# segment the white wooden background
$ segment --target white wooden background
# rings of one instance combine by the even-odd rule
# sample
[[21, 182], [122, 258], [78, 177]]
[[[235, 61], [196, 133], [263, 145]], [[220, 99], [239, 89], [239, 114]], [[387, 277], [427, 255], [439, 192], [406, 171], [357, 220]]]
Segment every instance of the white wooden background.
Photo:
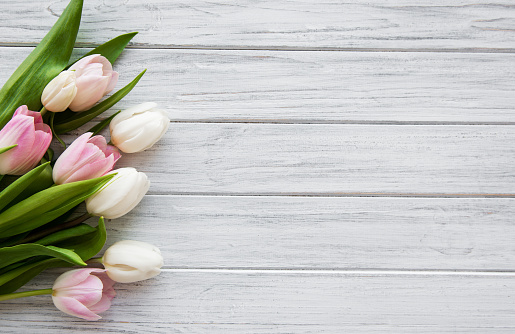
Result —
[[[76, 56], [83, 54], [92, 46], [125, 32], [141, 32], [114, 67], [120, 72], [120, 88], [145, 67], [148, 71], [134, 91], [118, 105], [122, 108], [153, 99], [169, 112], [173, 121], [165, 138], [149, 152], [124, 156], [118, 166], [133, 166], [149, 174], [152, 184], [149, 194], [131, 214], [109, 222], [109, 244], [128, 238], [154, 243], [162, 250], [166, 264], [161, 277], [143, 282], [118, 286], [118, 296], [102, 321], [92, 323], [69, 317], [54, 308], [47, 295], [0, 304], [0, 332], [11, 333], [383, 333], [515, 333], [515, 2], [504, 0], [391, 0], [355, 1], [278, 0], [178, 1], [156, 0], [86, 0]], [[64, 0], [29, 0], [17, 2], [2, 0], [0, 4], [0, 82], [4, 81], [52, 25], [68, 1]], [[31, 288], [47, 288], [61, 271], [52, 271], [33, 281]]]

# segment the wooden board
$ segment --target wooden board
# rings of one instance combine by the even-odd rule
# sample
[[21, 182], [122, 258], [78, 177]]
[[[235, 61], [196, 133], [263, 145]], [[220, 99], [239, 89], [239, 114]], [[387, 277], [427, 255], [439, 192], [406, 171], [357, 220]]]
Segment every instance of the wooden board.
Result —
[[[117, 89], [121, 88], [144, 69], [149, 70], [134, 90], [112, 110], [119, 110], [151, 99], [168, 110], [172, 120], [178, 122], [253, 122], [284, 123], [445, 124], [515, 124], [515, 84], [513, 79], [515, 75], [514, 56], [510, 54], [415, 53], [325, 52], [162, 50], [128, 50], [114, 66], [121, 74]], [[28, 53], [29, 48], [0, 48], [0, 57], [8, 60], [0, 63], [0, 82], [4, 82]], [[76, 50], [75, 59], [87, 50]]]
[[[49, 296], [34, 297], [0, 304], [2, 318], [2, 330], [11, 333], [25, 333], [32, 330], [42, 333], [62, 334], [77, 331], [89, 333], [184, 333], [340, 333], [344, 332], [361, 333], [511, 333], [515, 330], [512, 311], [515, 305], [512, 295], [515, 284], [513, 274], [495, 274], [474, 275], [447, 273], [436, 275], [401, 273], [388, 274], [364, 273], [285, 271], [167, 270], [159, 278], [136, 284], [116, 284], [118, 294], [111, 309], [104, 313], [105, 320], [97, 323], [86, 322], [64, 315], [53, 306]], [[48, 275], [39, 282], [51, 283], [54, 276]]]
[[369, 196], [399, 195], [416, 196], [478, 196], [487, 195], [514, 196], [515, 177], [512, 172], [515, 153], [512, 144], [515, 140], [515, 126], [418, 126], [311, 124], [224, 124], [174, 123], [165, 137], [151, 149], [141, 153], [124, 155], [116, 166], [131, 166], [148, 173], [152, 182], [150, 194], [272, 194], [346, 196], [350, 195]]
[[[85, 3], [79, 43], [89, 44], [110, 39], [119, 34], [134, 31], [141, 32], [134, 42], [139, 47], [170, 47], [257, 48], [279, 48], [300, 47], [312, 49], [327, 48], [342, 48], [359, 49], [363, 48], [396, 49], [414, 48], [424, 50], [444, 49], [499, 48], [513, 50], [513, 26], [515, 10], [511, 1], [481, 1], [409, 0], [339, 1], [333, 0], [321, 2], [314, 0], [277, 1], [272, 0], [258, 1], [239, 0], [227, 2], [219, 2], [192, 0], [179, 2], [163, 0], [114, 1], [90, 0]], [[0, 2], [1, 42], [19, 45], [26, 43], [33, 44], [40, 40], [66, 6], [66, 1], [32, 0], [20, 2]]]
[[151, 196], [146, 197], [135, 210], [123, 217], [108, 222], [108, 245], [123, 239], [132, 239], [154, 243], [160, 248], [165, 259], [165, 268], [225, 268], [358, 269], [368, 268], [390, 270], [395, 269], [424, 270], [515, 270], [515, 229], [510, 218], [514, 215], [515, 199], [481, 198], [344, 198], [261, 196], [254, 197], [226, 196]]

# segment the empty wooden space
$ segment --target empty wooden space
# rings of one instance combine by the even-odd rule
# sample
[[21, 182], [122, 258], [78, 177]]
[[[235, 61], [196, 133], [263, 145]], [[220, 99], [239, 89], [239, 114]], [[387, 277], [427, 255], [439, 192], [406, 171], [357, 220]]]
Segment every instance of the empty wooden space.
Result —
[[[149, 151], [121, 157], [118, 167], [133, 166], [149, 175], [151, 190], [138, 207], [128, 215], [108, 222], [108, 245], [123, 239], [147, 241], [160, 247], [166, 262], [160, 277], [135, 284], [117, 285], [118, 297], [99, 323], [90, 323], [61, 314], [45, 296], [0, 303], [0, 327], [7, 333], [121, 333], [511, 333], [515, 331], [513, 288], [515, 284], [515, 228], [513, 224], [515, 193], [515, 45], [515, 5], [509, 1], [378, 0], [370, 1], [246, 1], [86, 0], [74, 57], [82, 55], [93, 46], [122, 33], [140, 31], [115, 65], [122, 87], [144, 69], [149, 69], [138, 85], [113, 111], [151, 100], [167, 110], [173, 123], [165, 137]], [[31, 0], [22, 2], [0, 2], [0, 83], [4, 82], [60, 15], [68, 1]], [[62, 270], [51, 270], [32, 282], [30, 288], [47, 288]], [[79, 132], [62, 137], [70, 143]]]

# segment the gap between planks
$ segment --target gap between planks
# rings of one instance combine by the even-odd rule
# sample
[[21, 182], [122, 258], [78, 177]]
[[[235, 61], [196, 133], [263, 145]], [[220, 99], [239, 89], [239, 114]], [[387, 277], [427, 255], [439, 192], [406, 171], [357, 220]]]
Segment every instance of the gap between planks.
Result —
[[515, 277], [515, 271], [487, 270], [446, 270], [432, 269], [434, 270], [418, 269], [409, 270], [401, 269], [344, 269], [340, 268], [328, 269], [304, 269], [294, 268], [296, 269], [284, 268], [279, 269], [275, 268], [219, 268], [163, 268], [162, 273], [215, 273], [238, 274], [243, 274], [247, 275], [252, 274], [290, 274], [299, 275], [303, 274], [312, 275], [336, 275], [359, 276], [462, 276]]
[[[340, 52], [375, 52], [379, 53], [383, 52], [396, 53], [451, 53], [515, 53], [515, 48], [361, 48], [339, 47], [299, 47], [277, 46], [248, 46], [216, 45], [163, 45], [155, 44], [151, 45], [141, 44], [135, 44], [125, 47], [128, 49], [165, 50], [202, 50], [225, 51], [304, 51], [325, 52], [329, 51]], [[37, 47], [36, 43], [18, 43], [0, 42], [0, 47]], [[74, 47], [77, 49], [89, 49], [97, 47], [97, 44], [79, 44]]]
[[392, 198], [515, 198], [515, 194], [508, 194], [469, 193], [369, 193], [365, 192], [361, 193], [272, 193], [249, 193], [199, 192], [177, 192], [163, 193], [155, 192], [146, 196], [203, 196], [207, 197], [211, 196], [216, 197], [285, 197], [375, 197], [379, 198], [383, 197]]

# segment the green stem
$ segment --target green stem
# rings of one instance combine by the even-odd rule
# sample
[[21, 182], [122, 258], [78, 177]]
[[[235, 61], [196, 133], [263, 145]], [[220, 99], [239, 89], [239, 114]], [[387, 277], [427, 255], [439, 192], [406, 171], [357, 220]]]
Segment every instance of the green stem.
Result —
[[103, 257], [98, 257], [96, 258], [92, 258], [86, 261], [87, 264], [102, 263], [103, 259]]
[[8, 300], [13, 299], [27, 297], [41, 295], [52, 294], [52, 290], [51, 288], [49, 289], [45, 289], [35, 290], [20, 292], [12, 293], [8, 294], [0, 295], [0, 301]]
[[85, 213], [85, 214], [75, 219], [53, 227], [54, 228], [49, 228], [34, 234], [30, 234], [22, 240], [18, 242], [18, 244], [27, 243], [31, 243], [53, 233], [75, 226], [83, 222], [92, 217], [89, 213]]
[[42, 107], [42, 109], [40, 111], [41, 116], [44, 116], [48, 110], [44, 107]]

